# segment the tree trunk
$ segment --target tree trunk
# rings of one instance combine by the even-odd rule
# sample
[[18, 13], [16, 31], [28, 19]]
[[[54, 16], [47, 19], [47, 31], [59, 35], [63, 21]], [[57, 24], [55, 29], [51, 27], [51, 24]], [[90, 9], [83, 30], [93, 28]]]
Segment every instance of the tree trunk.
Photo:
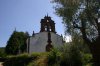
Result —
[[92, 66], [100, 66], [100, 40], [99, 40], [95, 41], [95, 42], [91, 44], [90, 49], [91, 53], [92, 53], [94, 65]]

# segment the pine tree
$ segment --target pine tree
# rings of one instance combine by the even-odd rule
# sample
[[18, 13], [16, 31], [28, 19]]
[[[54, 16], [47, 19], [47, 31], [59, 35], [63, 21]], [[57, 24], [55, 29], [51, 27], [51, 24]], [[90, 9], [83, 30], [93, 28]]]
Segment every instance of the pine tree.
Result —
[[11, 54], [15, 55], [26, 51], [26, 46], [27, 48], [26, 41], [29, 36], [28, 31], [27, 34], [23, 32], [20, 32], [14, 31], [9, 39], [7, 43], [7, 45], [5, 49], [5, 51], [7, 54]]

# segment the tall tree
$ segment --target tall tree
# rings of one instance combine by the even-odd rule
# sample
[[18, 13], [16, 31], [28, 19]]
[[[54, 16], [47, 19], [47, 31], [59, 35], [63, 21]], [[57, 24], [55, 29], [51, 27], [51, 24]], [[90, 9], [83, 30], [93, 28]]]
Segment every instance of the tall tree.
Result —
[[54, 3], [56, 3], [56, 8], [55, 6], [56, 14], [62, 17], [63, 19], [63, 21], [67, 28], [67, 32], [69, 32], [72, 36], [74, 32], [81, 36], [82, 36], [82, 37], [84, 41], [88, 46], [92, 54], [94, 63], [95, 66], [100, 66], [100, 21], [98, 20], [100, 17], [100, 0], [53, 0]]
[[21, 53], [26, 51], [26, 40], [29, 36], [28, 31], [27, 33], [14, 31], [9, 39], [7, 43], [7, 45], [5, 49], [5, 52], [8, 54], [12, 54], [17, 55], [15, 54]]

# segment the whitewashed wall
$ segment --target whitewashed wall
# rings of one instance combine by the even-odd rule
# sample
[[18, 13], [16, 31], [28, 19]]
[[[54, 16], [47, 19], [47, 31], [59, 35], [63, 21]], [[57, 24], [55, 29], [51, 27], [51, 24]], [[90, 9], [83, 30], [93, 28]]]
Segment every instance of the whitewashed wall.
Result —
[[[29, 48], [27, 46], [27, 51], [29, 49], [29, 53], [36, 52], [45, 52], [46, 50], [46, 46], [48, 43], [47, 44], [48, 36], [48, 32], [42, 32], [38, 33], [31, 37], [30, 38], [29, 44], [28, 43], [27, 41], [27, 45], [29, 45], [29, 47]], [[63, 39], [60, 35], [54, 34], [56, 33], [51, 32], [51, 39], [52, 43], [51, 43], [54, 47], [58, 47], [63, 45], [63, 40], [61, 39]]]

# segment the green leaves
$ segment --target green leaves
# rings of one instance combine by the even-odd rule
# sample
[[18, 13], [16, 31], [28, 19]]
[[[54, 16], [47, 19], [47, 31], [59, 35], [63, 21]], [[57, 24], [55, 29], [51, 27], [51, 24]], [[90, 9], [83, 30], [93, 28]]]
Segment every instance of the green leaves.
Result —
[[7, 43], [7, 45], [5, 49], [6, 53], [9, 54], [14, 54], [14, 55], [19, 53], [20, 52], [25, 52], [26, 50], [26, 39], [28, 38], [29, 34], [27, 33], [14, 31], [10, 38], [9, 39]]
[[[85, 37], [87, 37], [91, 42], [93, 38], [95, 40], [98, 36], [99, 33], [100, 35], [100, 30], [99, 32], [100, 28], [99, 27], [100, 25], [98, 25], [99, 22], [97, 21], [99, 17], [100, 3], [100, 1], [96, 0], [53, 0], [53, 3], [56, 3], [57, 6], [55, 6], [55, 10], [57, 15], [61, 17], [62, 17], [63, 21], [64, 25], [65, 23], [67, 33], [71, 34], [71, 36], [73, 32], [77, 32], [81, 33], [82, 36], [84, 32], [86, 34]], [[85, 29], [82, 33], [82, 30], [80, 30], [80, 27]], [[86, 26], [82, 26], [82, 21], [85, 25]], [[78, 26], [76, 28], [74, 25], [74, 24]]]

